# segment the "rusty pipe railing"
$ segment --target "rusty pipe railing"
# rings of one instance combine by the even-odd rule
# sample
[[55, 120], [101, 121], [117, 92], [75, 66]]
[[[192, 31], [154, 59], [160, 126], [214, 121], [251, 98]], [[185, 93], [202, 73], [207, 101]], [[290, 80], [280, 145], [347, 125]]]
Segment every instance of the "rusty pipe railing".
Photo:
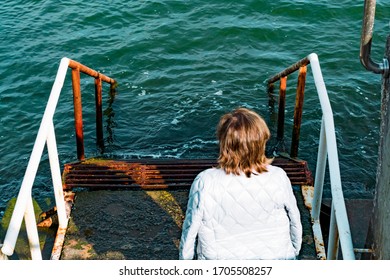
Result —
[[102, 101], [102, 82], [110, 83], [110, 92], [113, 92], [116, 85], [115, 80], [92, 69], [80, 63], [73, 60], [69, 60], [69, 66], [72, 70], [72, 84], [73, 90], [74, 112], [75, 130], [77, 149], [77, 156], [79, 160], [84, 160], [85, 156], [84, 145], [83, 120], [82, 115], [82, 102], [81, 97], [80, 76], [80, 72], [81, 72], [95, 78], [95, 94], [96, 116], [96, 134], [97, 142], [98, 146], [102, 149], [104, 145], [103, 134], [103, 124]]
[[292, 137], [291, 151], [290, 152], [291, 157], [297, 157], [298, 155], [298, 151], [300, 135], [300, 131], [302, 119], [303, 104], [304, 98], [305, 87], [307, 67], [305, 66], [300, 66], [299, 71], [298, 82], [296, 94], [296, 98], [294, 110], [294, 119]]
[[278, 145], [284, 141], [285, 108], [285, 104], [287, 83], [287, 76], [299, 70], [298, 83], [297, 85], [296, 96], [294, 111], [294, 119], [290, 152], [290, 156], [294, 158], [298, 156], [299, 142], [304, 98], [305, 86], [306, 78], [307, 66], [310, 62], [306, 56], [305, 58], [292, 65], [274, 76], [267, 80], [268, 86], [268, 91], [269, 97], [271, 101], [269, 103], [272, 107], [275, 101], [272, 101], [273, 97], [274, 82], [280, 81], [279, 86], [278, 111], [277, 138]]
[[[68, 68], [72, 68], [72, 73], [73, 89], [75, 96], [77, 107], [75, 105], [75, 118], [77, 113], [76, 129], [78, 134], [81, 148], [77, 150], [83, 151], [82, 126], [81, 101], [80, 80], [79, 73], [82, 72], [95, 78], [97, 91], [97, 99], [101, 100], [101, 81], [109, 82], [112, 88], [116, 85], [114, 80], [91, 69], [79, 63], [64, 57], [61, 61], [46, 107], [26, 170], [3, 243], [0, 247], [0, 259], [5, 259], [13, 255], [16, 243], [23, 220], [25, 221], [32, 260], [42, 259], [40, 244], [34, 210], [32, 206], [32, 188], [42, 156], [45, 145], [47, 145], [48, 154], [53, 184], [53, 188], [56, 204], [59, 224], [51, 258], [58, 259], [60, 255], [59, 251], [64, 241], [65, 233], [69, 218], [69, 209], [64, 200], [64, 195], [62, 185], [62, 181], [53, 119]], [[101, 101], [96, 104], [101, 109]], [[101, 119], [97, 125], [102, 125]], [[79, 154], [83, 158], [85, 154], [81, 153]], [[97, 118], [101, 118], [101, 115], [97, 114]]]
[[363, 66], [368, 70], [373, 72], [377, 74], [381, 74], [387, 77], [389, 74], [389, 61], [387, 58], [383, 58], [383, 62], [381, 63], [374, 62], [371, 58], [371, 50], [373, 33], [375, 14], [376, 0], [365, 0], [364, 7], [364, 13], [362, 30], [360, 48], [360, 60]]
[[279, 104], [283, 105], [280, 107], [278, 116], [282, 116], [283, 120], [278, 120], [278, 138], [283, 140], [284, 114], [284, 109], [287, 76], [299, 70], [296, 103], [294, 111], [294, 123], [291, 157], [296, 156], [298, 147], [300, 125], [302, 116], [303, 102], [307, 65], [311, 65], [314, 80], [317, 91], [322, 112], [322, 119], [317, 160], [314, 188], [312, 196], [310, 198], [312, 202], [311, 212], [312, 226], [315, 237], [316, 247], [323, 247], [322, 234], [320, 224], [320, 209], [321, 205], [326, 164], [328, 162], [332, 199], [331, 224], [329, 231], [328, 252], [327, 258], [332, 259], [336, 259], [339, 241], [341, 246], [344, 259], [355, 259], [353, 244], [342, 189], [335, 131], [332, 111], [317, 55], [313, 53], [305, 58], [292, 65], [276, 75], [268, 79], [268, 91], [272, 99], [272, 91], [275, 82], [280, 81], [280, 89]]

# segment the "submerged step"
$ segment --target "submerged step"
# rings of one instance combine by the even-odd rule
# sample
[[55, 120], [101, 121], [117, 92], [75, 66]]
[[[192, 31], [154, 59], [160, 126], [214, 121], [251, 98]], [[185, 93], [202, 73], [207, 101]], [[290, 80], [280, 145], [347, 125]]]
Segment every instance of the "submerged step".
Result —
[[[182, 159], [148, 159], [126, 160], [96, 159], [90, 159], [84, 161], [65, 165], [63, 177], [64, 185], [64, 190], [70, 190], [74, 188], [103, 189], [114, 189], [118, 188], [131, 189], [146, 189], [150, 190], [163, 189], [185, 189], [189, 188], [197, 174], [206, 169], [217, 166], [216, 159], [194, 159], [190, 160]], [[312, 177], [305, 161], [294, 160], [285, 158], [275, 158], [273, 164], [282, 168], [285, 170], [293, 185], [312, 185]]]

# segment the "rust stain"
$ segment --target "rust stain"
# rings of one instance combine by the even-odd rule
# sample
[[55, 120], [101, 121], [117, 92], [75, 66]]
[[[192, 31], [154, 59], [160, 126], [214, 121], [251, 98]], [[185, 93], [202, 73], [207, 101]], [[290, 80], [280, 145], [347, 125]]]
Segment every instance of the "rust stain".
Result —
[[315, 247], [316, 247], [317, 255], [317, 259], [320, 260], [326, 260], [326, 258], [325, 247], [322, 239], [320, 239], [314, 235]]
[[314, 192], [314, 187], [312, 186], [303, 185], [301, 188], [304, 200], [304, 203], [307, 208], [311, 211], [312, 209], [312, 204]]
[[[89, 188], [94, 189], [127, 188], [139, 188], [147, 190], [160, 190], [172, 188], [183, 188], [187, 189], [191, 186], [192, 182], [198, 173], [207, 168], [215, 167], [217, 164], [216, 160], [210, 159], [198, 159], [188, 160], [170, 159], [152, 160], [148, 159], [129, 161], [120, 161], [101, 159], [90, 159], [84, 161], [65, 165], [63, 176], [64, 183], [62, 187], [66, 190], [70, 190], [75, 187]], [[310, 185], [312, 182], [312, 177], [305, 161], [283, 158], [275, 158], [273, 165], [279, 166], [285, 170], [293, 185]]]

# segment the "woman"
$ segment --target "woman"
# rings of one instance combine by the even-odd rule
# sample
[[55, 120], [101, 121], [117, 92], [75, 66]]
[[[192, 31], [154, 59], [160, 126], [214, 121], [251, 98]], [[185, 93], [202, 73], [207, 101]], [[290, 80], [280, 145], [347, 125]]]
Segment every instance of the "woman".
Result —
[[220, 149], [217, 168], [208, 169], [200, 173], [195, 179], [190, 190], [189, 199], [180, 242], [179, 259], [295, 259], [301, 249], [302, 235], [302, 228], [299, 212], [289, 179], [283, 169], [271, 165], [272, 161], [265, 156], [265, 149], [266, 143], [270, 136], [269, 130], [264, 120], [253, 111], [244, 108], [240, 108], [230, 113], [224, 115], [218, 124], [217, 133]]

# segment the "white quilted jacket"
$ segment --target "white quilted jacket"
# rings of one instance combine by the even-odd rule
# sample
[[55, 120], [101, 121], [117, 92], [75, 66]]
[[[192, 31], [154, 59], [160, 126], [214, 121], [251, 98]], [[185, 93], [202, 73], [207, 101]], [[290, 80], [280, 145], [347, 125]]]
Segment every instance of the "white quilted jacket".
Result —
[[186, 215], [183, 226], [179, 252], [180, 259], [234, 259], [293, 259], [299, 254], [302, 240], [302, 227], [300, 219], [300, 215], [292, 189], [291, 184], [284, 170], [274, 166], [268, 165], [268, 171], [260, 174], [255, 174], [248, 178], [243, 174], [239, 176], [231, 174], [227, 175], [222, 169], [208, 169], [200, 173], [193, 182], [190, 192]]

